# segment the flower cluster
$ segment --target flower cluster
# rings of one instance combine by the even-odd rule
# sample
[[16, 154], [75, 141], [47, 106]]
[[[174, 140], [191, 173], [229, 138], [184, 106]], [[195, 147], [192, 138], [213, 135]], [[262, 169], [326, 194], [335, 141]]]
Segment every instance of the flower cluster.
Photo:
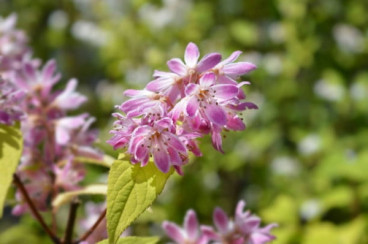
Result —
[[[0, 71], [5, 78], [9, 73], [13, 73], [14, 70], [18, 70], [22, 65], [24, 61], [31, 61], [31, 53], [30, 49], [27, 45], [27, 37], [23, 31], [15, 29], [17, 17], [14, 13], [3, 20], [0, 16]], [[38, 63], [39, 61], [35, 59], [31, 62]]]
[[185, 49], [184, 62], [177, 58], [170, 59], [167, 64], [171, 72], [155, 71], [153, 81], [149, 82], [144, 90], [127, 90], [124, 94], [131, 98], [117, 107], [123, 113], [114, 113], [113, 116], [117, 119], [111, 132], [113, 136], [108, 142], [116, 149], [126, 147], [133, 163], [139, 163], [143, 166], [147, 164], [150, 156], [152, 156], [156, 165], [161, 171], [168, 172], [172, 165], [180, 175], [182, 172], [182, 166], [188, 162], [188, 151], [197, 156], [201, 156], [196, 139], [207, 134], [211, 135], [214, 148], [223, 153], [221, 132], [225, 130], [244, 130], [245, 126], [241, 117], [241, 112], [247, 109], [257, 109], [256, 105], [250, 102], [244, 102], [245, 95], [241, 87], [250, 82], [243, 82], [237, 83], [237, 79], [241, 76], [256, 68], [254, 64], [246, 62], [234, 62], [242, 52], [238, 51], [233, 53], [226, 59], [221, 62], [222, 56], [217, 53], [209, 53], [199, 60], [200, 53], [197, 46], [193, 43], [189, 43]]
[[[0, 21], [0, 73], [7, 81], [0, 80], [1, 93], [0, 102], [0, 123], [10, 124], [15, 120], [21, 119], [23, 113], [21, 126], [24, 142], [24, 149], [17, 172], [33, 201], [40, 210], [46, 210], [47, 202], [61, 191], [77, 189], [80, 181], [85, 177], [85, 167], [77, 161], [77, 157], [84, 157], [101, 159], [102, 154], [91, 146], [97, 138], [97, 132], [89, 129], [94, 119], [87, 114], [68, 116], [68, 112], [76, 109], [86, 101], [86, 97], [76, 92], [77, 81], [73, 78], [68, 82], [64, 90], [55, 90], [54, 86], [58, 83], [61, 77], [56, 71], [56, 63], [52, 59], [41, 68], [38, 61], [30, 56], [30, 50], [25, 43], [27, 39], [23, 32], [15, 29], [16, 15], [12, 16]], [[18, 191], [15, 196], [19, 202], [12, 211], [17, 215], [24, 213], [28, 208]]]
[[249, 211], [243, 212], [245, 205], [245, 201], [239, 201], [235, 212], [235, 216], [232, 221], [221, 208], [216, 208], [213, 214], [213, 218], [216, 230], [211, 226], [199, 225], [195, 212], [191, 210], [188, 211], [185, 217], [184, 224], [184, 228], [179, 227], [174, 223], [167, 221], [163, 222], [162, 226], [168, 236], [178, 244], [185, 244], [189, 243], [194, 244], [223, 243], [230, 244], [261, 244], [268, 243], [276, 238], [270, 234], [271, 229], [278, 226], [275, 224], [271, 224], [264, 227], [260, 227], [261, 219], [255, 215], [252, 215]]
[[18, 105], [20, 100], [22, 100], [24, 96], [24, 92], [21, 90], [16, 90], [15, 86], [7, 80], [3, 80], [0, 76], [0, 124], [12, 125], [14, 122], [20, 120], [23, 116], [24, 114], [22, 110]]

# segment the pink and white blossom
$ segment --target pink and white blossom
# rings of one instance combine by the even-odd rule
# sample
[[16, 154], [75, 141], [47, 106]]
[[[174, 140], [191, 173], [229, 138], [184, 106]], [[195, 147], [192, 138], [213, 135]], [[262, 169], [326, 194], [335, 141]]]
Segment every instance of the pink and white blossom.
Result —
[[18, 89], [11, 83], [7, 80], [3, 80], [0, 76], [0, 124], [12, 125], [15, 121], [19, 121], [25, 115], [23, 109], [19, 106], [19, 102], [24, 99], [25, 93], [23, 90]]
[[206, 244], [210, 242], [207, 237], [201, 233], [197, 217], [195, 211], [191, 210], [188, 210], [184, 219], [183, 228], [180, 227], [174, 223], [167, 221], [163, 221], [162, 227], [168, 236], [177, 244]]
[[[254, 109], [258, 107], [250, 102], [244, 102], [245, 95], [241, 87], [250, 82], [235, 82], [240, 76], [254, 69], [256, 65], [246, 62], [234, 62], [242, 52], [236, 51], [228, 58], [221, 62], [221, 55], [217, 53], [210, 53], [199, 60], [200, 55], [198, 47], [193, 43], [189, 43], [186, 48], [184, 56], [184, 62], [178, 58], [170, 59], [167, 64], [171, 72], [155, 71], [153, 80], [142, 90], [128, 90], [123, 94], [131, 98], [116, 107], [125, 114], [114, 114], [117, 120], [111, 132], [114, 136], [108, 141], [115, 149], [127, 147], [133, 163], [141, 162], [142, 166], [146, 165], [151, 154], [159, 169], [166, 173], [172, 165], [178, 172], [182, 173], [181, 166], [187, 162], [187, 151], [191, 151], [196, 156], [202, 155], [198, 146], [197, 139], [207, 134], [211, 135], [213, 147], [222, 153], [222, 131], [227, 130], [233, 130], [237, 131], [246, 129], [242, 116], [242, 112], [247, 109]], [[149, 138], [153, 134], [161, 135], [169, 132], [174, 137], [179, 139], [183, 148], [173, 152], [176, 146], [172, 142], [157, 140], [151, 142], [144, 138]], [[157, 127], [163, 120], [170, 121], [170, 129], [164, 133]], [[137, 145], [138, 139], [143, 147], [138, 150]]]

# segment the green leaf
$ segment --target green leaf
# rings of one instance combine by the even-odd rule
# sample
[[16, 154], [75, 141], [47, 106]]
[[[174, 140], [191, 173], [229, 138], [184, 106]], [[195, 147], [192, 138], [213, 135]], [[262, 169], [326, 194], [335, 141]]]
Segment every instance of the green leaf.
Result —
[[[159, 241], [159, 237], [139, 237], [129, 236], [131, 237], [127, 237], [118, 239], [116, 243], [119, 244], [155, 244]], [[107, 239], [99, 242], [97, 243], [99, 244], [108, 244], [109, 239], [108, 241]]]
[[85, 163], [97, 165], [103, 166], [109, 168], [110, 168], [114, 160], [111, 156], [107, 155], [104, 155], [103, 159], [101, 160], [96, 159], [92, 158], [84, 157], [75, 157], [74, 160], [81, 163]]
[[56, 210], [62, 205], [72, 201], [73, 198], [80, 195], [106, 195], [107, 191], [107, 185], [99, 184], [95, 184], [97, 185], [90, 185], [85, 187], [85, 188], [78, 190], [66, 192], [60, 194], [56, 197], [52, 203], [52, 205]]
[[116, 160], [111, 167], [108, 179], [107, 206], [107, 226], [109, 237], [109, 243], [117, 243], [118, 240], [122, 232], [146, 209], [150, 206], [163, 189], [169, 176], [172, 174], [173, 170], [166, 174], [157, 169], [153, 162], [149, 162], [144, 168], [137, 164], [134, 165], [127, 161]]
[[20, 127], [19, 122], [17, 125], [11, 126], [0, 124], [0, 218], [2, 217], [2, 213], [7, 192], [11, 184], [13, 178], [13, 174], [15, 171], [19, 161], [22, 151], [23, 145], [23, 141], [22, 136], [20, 131]]

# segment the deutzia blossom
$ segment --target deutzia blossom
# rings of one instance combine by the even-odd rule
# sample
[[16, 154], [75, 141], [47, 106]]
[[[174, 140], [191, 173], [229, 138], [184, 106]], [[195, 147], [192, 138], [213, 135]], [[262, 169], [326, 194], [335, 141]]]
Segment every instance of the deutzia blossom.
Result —
[[211, 226], [199, 225], [195, 212], [191, 210], [188, 211], [185, 217], [184, 224], [184, 228], [181, 228], [174, 223], [167, 221], [163, 222], [162, 227], [170, 238], [177, 244], [206, 244], [210, 243], [223, 244], [262, 244], [269, 243], [276, 238], [270, 234], [271, 229], [277, 226], [275, 223], [262, 228], [260, 226], [261, 219], [248, 211], [244, 212], [243, 211], [245, 205], [245, 201], [239, 201], [237, 206], [234, 220], [229, 219], [226, 213], [219, 207], [215, 208], [213, 215], [216, 230]]
[[209, 237], [209, 239], [213, 240], [219, 243], [242, 244], [262, 244], [267, 243], [275, 239], [275, 237], [269, 233], [271, 229], [277, 226], [276, 224], [271, 224], [267, 226], [262, 228], [260, 227], [261, 219], [255, 215], [252, 215], [249, 211], [243, 212], [245, 205], [245, 201], [239, 201], [236, 208], [235, 216], [234, 220], [229, 219], [227, 215], [222, 209], [217, 207], [214, 211], [213, 216], [214, 223], [216, 227], [217, 232], [210, 227], [204, 226], [201, 228], [205, 235]]
[[3, 80], [0, 76], [0, 124], [13, 125], [14, 121], [18, 121], [24, 116], [24, 112], [23, 111], [19, 105], [19, 102], [23, 99], [25, 95], [24, 91], [20, 90], [21, 89], [16, 89], [16, 87], [7, 80]]
[[[222, 153], [222, 130], [245, 130], [241, 112], [247, 109], [257, 109], [256, 105], [250, 102], [244, 102], [245, 95], [241, 87], [250, 82], [235, 82], [240, 76], [254, 69], [256, 65], [246, 62], [233, 63], [239, 56], [241, 52], [237, 51], [221, 62], [221, 55], [217, 53], [210, 53], [199, 60], [200, 54], [197, 46], [193, 43], [188, 43], [184, 55], [184, 62], [178, 58], [171, 59], [167, 63], [171, 72], [155, 71], [153, 80], [142, 90], [128, 90], [123, 94], [131, 98], [116, 107], [125, 114], [113, 113], [117, 119], [111, 132], [113, 136], [108, 142], [116, 149], [126, 147], [133, 163], [141, 162], [141, 166], [146, 165], [151, 155], [158, 168], [164, 172], [168, 172], [170, 166], [174, 166], [178, 173], [182, 173], [181, 166], [187, 163], [188, 156], [186, 152], [190, 151], [197, 156], [201, 155], [196, 139], [210, 133], [214, 148]], [[164, 121], [168, 126], [161, 127]]]
[[198, 220], [196, 214], [193, 210], [188, 210], [185, 217], [183, 225], [183, 229], [174, 223], [167, 221], [163, 222], [162, 227], [165, 231], [168, 236], [178, 244], [207, 244], [208, 242], [208, 238], [200, 232]]

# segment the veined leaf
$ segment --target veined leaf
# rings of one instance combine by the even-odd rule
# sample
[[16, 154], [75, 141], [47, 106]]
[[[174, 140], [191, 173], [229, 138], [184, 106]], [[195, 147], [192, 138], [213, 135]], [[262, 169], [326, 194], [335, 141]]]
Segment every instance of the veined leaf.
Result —
[[142, 212], [150, 206], [163, 189], [169, 176], [172, 174], [173, 170], [166, 174], [157, 169], [153, 162], [149, 162], [146, 166], [142, 167], [138, 164], [134, 165], [127, 161], [116, 160], [113, 164], [110, 170], [108, 181], [107, 206], [107, 226], [109, 237], [109, 243], [117, 243], [121, 234]]
[[107, 191], [107, 185], [100, 184], [98, 185], [90, 185], [84, 188], [79, 190], [71, 191], [59, 194], [54, 200], [51, 205], [56, 209], [57, 209], [62, 205], [71, 202], [74, 197], [81, 195], [106, 195]]
[[[140, 237], [128, 236], [130, 237], [126, 237], [118, 239], [117, 244], [155, 244], [159, 241], [159, 237]], [[97, 243], [99, 244], [108, 244], [109, 242], [107, 239], [99, 242]]]
[[15, 171], [22, 153], [23, 145], [23, 141], [22, 136], [20, 130], [20, 124], [18, 123], [13, 126], [9, 126], [0, 124], [0, 219], [2, 216], [4, 204], [8, 189], [10, 186], [13, 178], [13, 174]]

